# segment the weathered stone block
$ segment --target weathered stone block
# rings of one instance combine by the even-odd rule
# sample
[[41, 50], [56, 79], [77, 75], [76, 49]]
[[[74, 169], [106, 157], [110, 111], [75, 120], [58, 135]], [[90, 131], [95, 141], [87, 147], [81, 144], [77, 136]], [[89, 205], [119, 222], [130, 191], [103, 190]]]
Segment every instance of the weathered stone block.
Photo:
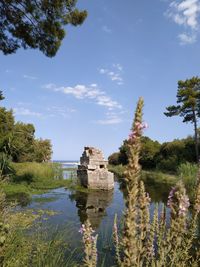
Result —
[[84, 186], [91, 189], [94, 189], [109, 190], [114, 188], [114, 177], [113, 173], [109, 172], [107, 168], [108, 163], [104, 158], [103, 154], [100, 150], [93, 147], [85, 147], [81, 158], [80, 159], [80, 164], [77, 171], [77, 176], [82, 186]]

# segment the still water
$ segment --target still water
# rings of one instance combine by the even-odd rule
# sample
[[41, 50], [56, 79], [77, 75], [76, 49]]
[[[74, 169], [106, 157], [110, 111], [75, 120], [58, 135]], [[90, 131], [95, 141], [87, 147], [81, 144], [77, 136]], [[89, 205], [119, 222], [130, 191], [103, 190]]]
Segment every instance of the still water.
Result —
[[[35, 211], [40, 210], [52, 210], [56, 212], [55, 216], [50, 216], [47, 221], [42, 221], [41, 227], [46, 231], [49, 232], [56, 229], [70, 246], [71, 251], [80, 247], [81, 252], [81, 235], [79, 232], [81, 225], [87, 219], [89, 219], [93, 228], [98, 233], [98, 244], [97, 242], [98, 250], [99, 266], [112, 266], [114, 260], [113, 256], [112, 233], [113, 222], [115, 214], [117, 214], [119, 221], [122, 220], [124, 207], [124, 196], [122, 191], [118, 182], [116, 180], [114, 190], [108, 191], [93, 191], [88, 193], [76, 191], [68, 190], [64, 188], [60, 188], [52, 190], [45, 194], [33, 196], [31, 202], [28, 206], [20, 208], [20, 210], [34, 209]], [[161, 209], [162, 203], [166, 203], [167, 198], [170, 188], [165, 185], [159, 187], [146, 185], [146, 189], [149, 193], [152, 200], [150, 207], [151, 218], [155, 207], [156, 202]], [[65, 174], [66, 177], [71, 175], [69, 169]]]

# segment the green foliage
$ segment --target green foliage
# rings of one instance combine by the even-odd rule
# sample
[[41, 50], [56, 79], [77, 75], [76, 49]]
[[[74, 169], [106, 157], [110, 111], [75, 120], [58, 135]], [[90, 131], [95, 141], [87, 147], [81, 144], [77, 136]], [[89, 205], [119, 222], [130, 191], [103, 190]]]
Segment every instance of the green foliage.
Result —
[[[141, 148], [139, 162], [144, 170], [153, 170], [157, 169], [166, 172], [176, 173], [178, 166], [183, 163], [188, 162], [192, 163], [196, 162], [195, 149], [195, 144], [194, 139], [190, 136], [184, 139], [176, 139], [170, 142], [166, 142], [162, 144], [149, 138], [145, 136], [141, 138]], [[127, 144], [127, 139], [120, 148], [120, 151], [112, 154], [109, 158], [109, 163], [112, 165], [127, 165], [127, 146], [124, 144]]]
[[144, 136], [145, 137], [141, 137], [141, 147], [139, 163], [140, 163], [143, 169], [155, 169], [156, 167], [157, 162], [156, 161], [156, 157], [160, 150], [161, 145], [160, 144], [158, 141], [154, 141], [148, 137]]
[[33, 125], [31, 124], [26, 124], [21, 122], [17, 122], [14, 126], [14, 128], [11, 143], [11, 155], [14, 162], [18, 162], [33, 161], [34, 155], [34, 137], [35, 129]]
[[125, 166], [121, 164], [119, 165], [108, 165], [108, 170], [112, 172], [119, 178], [123, 178], [124, 176]]
[[120, 164], [119, 161], [120, 163], [119, 159], [120, 153], [118, 152], [116, 152], [112, 154], [108, 157], [109, 164], [112, 165], [119, 165]]
[[177, 101], [177, 105], [170, 106], [166, 108], [168, 110], [164, 114], [169, 117], [175, 116], [179, 115], [179, 116], [183, 117], [183, 122], [190, 122], [194, 124], [195, 137], [196, 159], [198, 162], [199, 151], [198, 142], [197, 123], [198, 119], [200, 116], [200, 78], [198, 77], [192, 77], [191, 79], [187, 79], [184, 81], [178, 81]]
[[87, 11], [79, 11], [76, 7], [77, 0], [68, 0], [52, 1], [41, 0], [37, 1], [31, 0], [29, 1], [25, 0], [19, 1], [10, 0], [8, 1], [0, 1], [0, 22], [1, 26], [0, 39], [0, 50], [5, 54], [9, 54], [14, 53], [17, 49], [21, 47], [25, 49], [27, 48], [40, 49], [46, 56], [53, 57], [56, 53], [60, 46], [65, 34], [64, 25], [69, 24], [76, 26], [82, 24], [87, 15]]
[[0, 101], [4, 99], [3, 93], [0, 89]]
[[195, 146], [194, 141], [192, 137], [187, 137], [189, 138], [181, 139], [182, 140], [175, 139], [174, 141], [170, 142], [163, 143], [160, 148], [159, 152], [156, 156], [156, 165], [157, 169], [158, 169], [169, 172], [176, 172], [179, 165], [186, 162], [194, 162], [196, 161], [195, 152]]
[[13, 182], [22, 182], [24, 181], [28, 183], [35, 182], [37, 182], [41, 180], [61, 180], [62, 178], [62, 172], [61, 168], [59, 164], [51, 163], [37, 163], [35, 162], [31, 163], [28, 162], [24, 163], [12, 163], [12, 165], [16, 173], [14, 179], [13, 177]]
[[4, 180], [5, 179], [10, 178], [13, 174], [14, 176], [14, 170], [11, 166], [11, 162], [10, 161], [5, 153], [0, 153], [0, 181]]
[[36, 139], [34, 133], [35, 135], [35, 129], [33, 124], [27, 124], [20, 122], [15, 122], [12, 110], [9, 111], [4, 108], [0, 107], [0, 154], [4, 153], [8, 159], [9, 158], [15, 162], [23, 162], [30, 161], [43, 162], [51, 160], [52, 148], [50, 140], [46, 139]]
[[[9, 227], [10, 229], [7, 219], [7, 211], [6, 206], [5, 195], [2, 189], [0, 189], [0, 265], [1, 267], [4, 260], [4, 258], [5, 246], [6, 242], [9, 232]], [[0, 186], [2, 186], [2, 182], [0, 182]]]
[[[152, 169], [156, 167], [156, 156], [160, 149], [160, 145], [161, 146], [158, 141], [154, 141], [148, 137], [145, 137], [147, 136], [141, 138], [141, 146], [140, 157], [140, 161], [139, 161], [143, 169]], [[119, 152], [113, 153], [113, 154], [109, 156], [108, 161], [109, 159], [109, 164], [114, 165], [118, 165], [122, 164], [123, 165], [127, 165], [128, 163], [128, 144], [127, 140], [124, 140], [122, 145], [119, 149]]]
[[10, 140], [11, 140], [14, 128], [14, 118], [12, 110], [8, 111], [4, 108], [0, 107], [0, 152], [4, 152], [9, 154], [10, 152]]
[[198, 169], [198, 165], [196, 164], [192, 164], [188, 162], [182, 164], [178, 167], [178, 171], [177, 172], [179, 176], [182, 180], [183, 181], [187, 191], [190, 197], [191, 201], [194, 201], [195, 194], [195, 190], [197, 185], [197, 179]]
[[34, 142], [33, 147], [34, 145], [34, 161], [39, 162], [46, 162], [50, 160], [51, 158], [52, 152], [52, 148], [51, 141], [47, 139], [43, 140], [44, 139], [35, 139]]
[[51, 163], [34, 163], [29, 162], [25, 163], [12, 163], [11, 165], [15, 173], [10, 181], [3, 184], [2, 187], [5, 193], [7, 198], [11, 200], [16, 200], [23, 205], [29, 202], [32, 194], [40, 194], [45, 192], [51, 189], [61, 187], [68, 186], [68, 181], [63, 179], [62, 170], [61, 166], [59, 164]]

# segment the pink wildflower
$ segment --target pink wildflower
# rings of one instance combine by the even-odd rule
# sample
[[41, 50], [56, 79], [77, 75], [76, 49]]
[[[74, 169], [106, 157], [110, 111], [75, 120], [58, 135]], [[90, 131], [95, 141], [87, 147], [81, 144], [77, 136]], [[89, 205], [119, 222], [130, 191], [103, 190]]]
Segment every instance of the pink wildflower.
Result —
[[169, 194], [168, 199], [167, 206], [170, 207], [171, 207], [172, 203], [173, 203], [173, 199], [174, 195], [177, 190], [177, 188], [176, 187], [172, 187], [172, 188]]
[[85, 226], [83, 223], [82, 225], [78, 232], [80, 232], [82, 234], [86, 231]]
[[190, 206], [189, 199], [187, 195], [183, 195], [183, 197], [182, 195], [179, 203], [179, 215], [184, 215], [182, 216], [186, 215], [188, 207]]

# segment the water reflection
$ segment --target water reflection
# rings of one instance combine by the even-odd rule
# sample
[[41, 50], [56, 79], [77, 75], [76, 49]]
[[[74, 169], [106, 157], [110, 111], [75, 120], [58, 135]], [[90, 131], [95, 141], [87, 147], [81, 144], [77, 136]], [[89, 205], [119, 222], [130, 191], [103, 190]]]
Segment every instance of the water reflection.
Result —
[[112, 203], [114, 190], [109, 190], [111, 191], [94, 191], [87, 193], [83, 192], [79, 192], [77, 191], [70, 194], [69, 197], [71, 200], [76, 202], [77, 212], [80, 219], [80, 222], [83, 223], [88, 219], [89, 219], [93, 229], [97, 229], [100, 225], [102, 220], [106, 215], [107, 217], [106, 208]]

